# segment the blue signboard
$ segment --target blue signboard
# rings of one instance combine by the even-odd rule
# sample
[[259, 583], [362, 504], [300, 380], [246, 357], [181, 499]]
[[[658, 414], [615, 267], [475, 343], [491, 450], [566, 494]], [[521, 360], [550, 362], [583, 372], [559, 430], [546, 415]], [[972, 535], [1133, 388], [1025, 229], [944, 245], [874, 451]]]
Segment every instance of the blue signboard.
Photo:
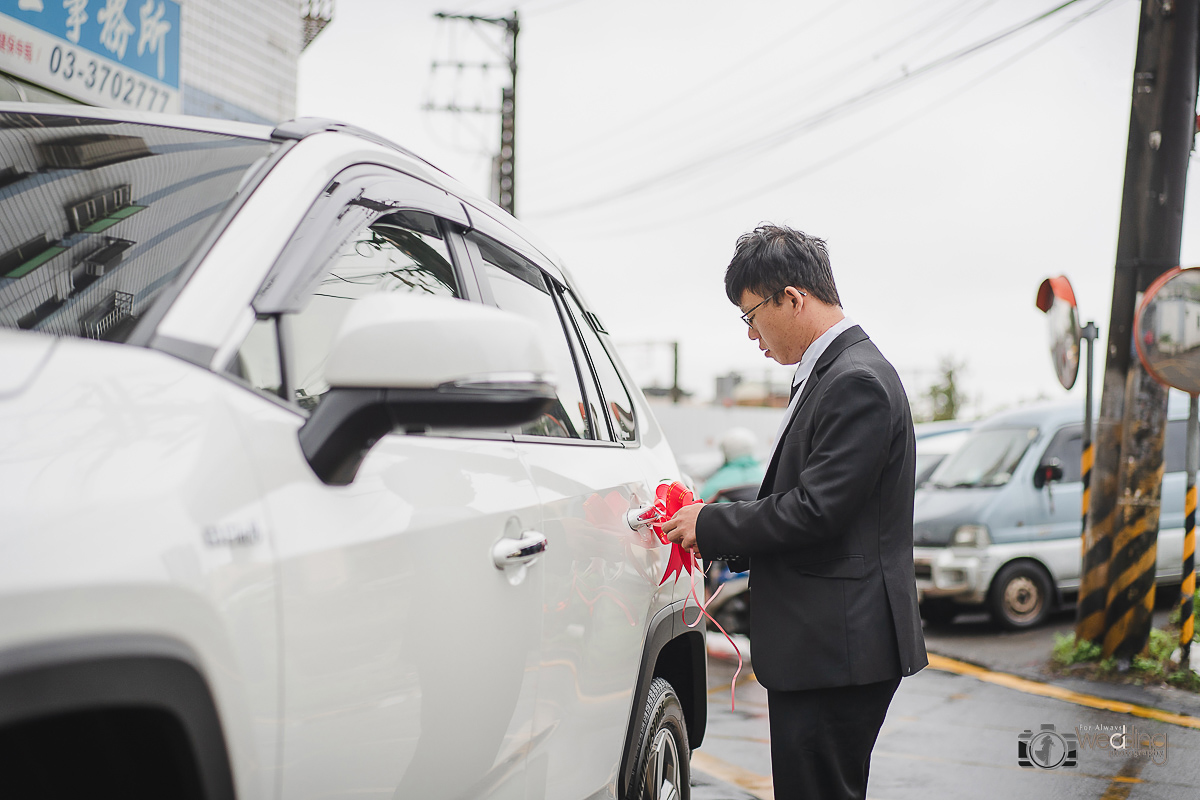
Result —
[[172, 0], [0, 0], [0, 68], [52, 89], [98, 105], [172, 111], [179, 105], [180, 73], [180, 5]]

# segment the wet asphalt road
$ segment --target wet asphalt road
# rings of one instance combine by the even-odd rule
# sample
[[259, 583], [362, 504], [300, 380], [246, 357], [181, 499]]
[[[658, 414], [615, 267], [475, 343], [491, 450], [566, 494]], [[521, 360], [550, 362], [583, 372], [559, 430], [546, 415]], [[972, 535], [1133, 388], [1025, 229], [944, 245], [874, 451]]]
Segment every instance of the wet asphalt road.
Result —
[[[929, 800], [933, 798], [1029, 798], [1130, 800], [1200, 798], [1200, 730], [1072, 704], [929, 668], [901, 682], [874, 751], [868, 795], [871, 800]], [[730, 710], [728, 685], [735, 665], [710, 657], [709, 722], [705, 742], [693, 757], [694, 800], [741, 800], [771, 797], [768, 725], [765, 690], [752, 679], [739, 683], [736, 712]], [[1044, 724], [1054, 724], [1058, 732], [1082, 732], [1086, 738], [1079, 746], [1077, 767], [1023, 768], [1017, 764], [1018, 737], [1025, 729], [1037, 733]], [[1044, 643], [1052, 637], [1053, 625], [1039, 637], [1005, 641], [1010, 634], [992, 633], [983, 624], [963, 629], [958, 638], [969, 636], [980, 652], [994, 647], [1011, 659], [1029, 663], [1049, 655]], [[1144, 757], [1129, 758], [1096, 746], [1098, 732], [1106, 739], [1123, 725], [1131, 735], [1135, 730], [1167, 745]], [[954, 629], [930, 636], [932, 650], [937, 637], [954, 637]]]

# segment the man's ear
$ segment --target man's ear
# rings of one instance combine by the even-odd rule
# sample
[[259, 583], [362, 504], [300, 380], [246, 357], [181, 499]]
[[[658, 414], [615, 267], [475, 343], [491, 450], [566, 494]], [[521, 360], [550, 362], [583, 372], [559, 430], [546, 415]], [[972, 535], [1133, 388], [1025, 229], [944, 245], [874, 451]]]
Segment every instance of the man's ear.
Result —
[[783, 296], [791, 305], [794, 312], [800, 310], [803, 306], [805, 297], [794, 287], [788, 285], [783, 292]]

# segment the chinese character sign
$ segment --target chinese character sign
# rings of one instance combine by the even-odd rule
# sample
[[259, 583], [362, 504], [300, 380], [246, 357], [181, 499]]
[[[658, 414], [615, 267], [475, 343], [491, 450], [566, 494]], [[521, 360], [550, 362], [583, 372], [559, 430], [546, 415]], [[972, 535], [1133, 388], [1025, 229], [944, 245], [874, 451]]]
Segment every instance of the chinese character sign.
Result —
[[158, 111], [178, 111], [180, 107], [180, 4], [172, 0], [0, 0], [0, 41], [13, 43], [12, 49], [0, 45], [0, 69], [57, 92], [95, 105]]

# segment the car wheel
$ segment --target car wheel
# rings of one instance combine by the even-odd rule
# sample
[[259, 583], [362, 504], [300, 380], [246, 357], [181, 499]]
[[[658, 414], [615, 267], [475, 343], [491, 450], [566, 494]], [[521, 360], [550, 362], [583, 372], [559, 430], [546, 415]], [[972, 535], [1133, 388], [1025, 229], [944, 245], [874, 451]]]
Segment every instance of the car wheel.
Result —
[[637, 755], [628, 800], [690, 800], [690, 748], [687, 737], [686, 724], [679, 699], [670, 683], [661, 678], [655, 678], [650, 686], [639, 736]]
[[933, 626], [948, 626], [958, 614], [959, 609], [953, 601], [945, 598], [927, 599], [919, 605], [920, 616], [929, 624]]
[[[727, 633], [731, 635], [735, 634], [750, 635], [750, 590], [748, 589], [724, 601], [713, 613], [713, 617]], [[710, 624], [710, 628], [716, 628]]]
[[1026, 629], [1039, 625], [1046, 619], [1050, 610], [1052, 585], [1050, 577], [1039, 565], [1026, 561], [1009, 564], [1002, 568], [993, 581], [989, 595], [989, 606], [994, 621], [1003, 627], [1012, 630]]

